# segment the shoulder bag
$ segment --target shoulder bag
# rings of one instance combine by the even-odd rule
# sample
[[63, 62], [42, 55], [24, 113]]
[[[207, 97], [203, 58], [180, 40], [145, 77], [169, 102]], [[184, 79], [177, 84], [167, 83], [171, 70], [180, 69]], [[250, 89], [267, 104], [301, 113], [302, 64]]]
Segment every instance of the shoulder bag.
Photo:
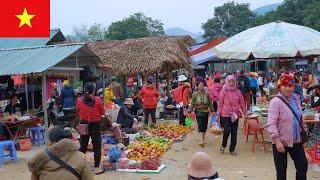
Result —
[[49, 158], [57, 163], [70, 172], [74, 175], [80, 180], [81, 180], [81, 174], [68, 164], [62, 160], [56, 155], [48, 149], [46, 149], [45, 152], [49, 157]]
[[308, 142], [309, 138], [308, 134], [307, 133], [302, 125], [302, 116], [298, 117], [298, 116], [295, 112], [290, 105], [288, 101], [286, 101], [283, 97], [279, 96], [275, 96], [278, 98], [290, 109], [297, 120], [299, 124], [301, 129], [302, 129], [301, 134], [301, 142], [304, 144]]
[[[86, 123], [82, 123], [84, 124], [78, 123], [80, 124], [76, 127], [80, 135], [89, 135], [89, 122], [91, 114], [91, 108], [89, 111], [88, 120], [87, 118], [88, 122]], [[80, 121], [81, 123], [81, 118]]]

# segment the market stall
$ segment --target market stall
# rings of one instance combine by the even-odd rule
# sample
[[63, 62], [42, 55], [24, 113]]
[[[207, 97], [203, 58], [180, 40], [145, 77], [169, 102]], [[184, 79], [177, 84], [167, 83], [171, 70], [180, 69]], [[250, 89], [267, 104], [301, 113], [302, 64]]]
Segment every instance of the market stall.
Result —
[[[307, 27], [283, 22], [281, 21], [274, 22], [251, 28], [239, 33], [228, 39], [214, 48], [217, 56], [223, 59], [238, 59], [242, 60], [263, 59], [275, 59], [278, 64], [280, 59], [297, 58], [313, 58], [320, 55], [320, 32]], [[318, 146], [319, 140], [317, 137], [319, 133], [318, 119], [315, 113], [311, 112], [307, 105], [304, 112], [304, 123], [309, 126], [309, 134], [314, 135], [313, 142], [309, 139], [308, 146]], [[253, 111], [262, 112], [262, 108], [269, 109], [266, 105], [265, 107], [254, 107], [250, 110]]]
[[79, 73], [79, 71], [83, 70], [83, 66], [92, 65], [98, 66], [101, 62], [99, 58], [93, 53], [89, 49], [85, 44], [61, 44], [57, 45], [43, 46], [35, 47], [31, 47], [11, 49], [0, 49], [0, 61], [7, 66], [0, 66], [0, 75], [22, 75], [37, 74], [41, 74], [42, 105], [44, 112], [45, 129], [47, 133], [48, 123], [48, 112], [46, 111], [47, 107], [47, 89], [48, 91], [47, 82], [47, 75], [54, 73]]

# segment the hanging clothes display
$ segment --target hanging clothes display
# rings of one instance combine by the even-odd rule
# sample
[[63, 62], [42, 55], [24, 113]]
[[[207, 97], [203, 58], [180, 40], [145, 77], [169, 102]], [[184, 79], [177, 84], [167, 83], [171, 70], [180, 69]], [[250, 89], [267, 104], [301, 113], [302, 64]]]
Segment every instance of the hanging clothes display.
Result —
[[52, 94], [52, 84], [56, 82], [56, 80], [52, 78], [47, 78], [46, 85], [46, 101], [51, 98]]
[[61, 79], [57, 79], [57, 87], [58, 95], [61, 96], [61, 91], [63, 87], [62, 80]]
[[23, 75], [15, 75], [10, 78], [14, 81], [14, 85], [16, 86], [25, 85], [25, 79]]

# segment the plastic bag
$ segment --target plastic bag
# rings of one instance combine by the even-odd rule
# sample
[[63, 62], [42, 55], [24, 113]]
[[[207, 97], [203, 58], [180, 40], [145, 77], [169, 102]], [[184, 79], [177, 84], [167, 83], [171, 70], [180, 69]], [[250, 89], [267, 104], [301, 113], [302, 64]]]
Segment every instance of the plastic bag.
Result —
[[193, 120], [192, 119], [190, 116], [186, 117], [185, 122], [185, 123], [187, 127], [191, 127], [192, 125]]
[[109, 159], [110, 163], [114, 163], [118, 162], [121, 157], [121, 150], [120, 150], [116, 147], [112, 147], [109, 152]]
[[220, 127], [219, 123], [216, 122], [212, 124], [214, 125], [211, 127], [211, 133], [217, 135], [221, 135], [223, 133], [223, 129]]
[[210, 127], [213, 127], [214, 123], [216, 123], [217, 119], [216, 121], [216, 114], [212, 114], [211, 116], [211, 120]]

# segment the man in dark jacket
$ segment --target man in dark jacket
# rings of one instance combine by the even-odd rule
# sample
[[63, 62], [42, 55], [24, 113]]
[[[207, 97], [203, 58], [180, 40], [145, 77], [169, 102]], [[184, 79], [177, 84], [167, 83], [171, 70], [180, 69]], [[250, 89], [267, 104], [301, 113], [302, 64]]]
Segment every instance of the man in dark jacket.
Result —
[[64, 86], [61, 91], [61, 98], [63, 109], [68, 109], [75, 108], [75, 96], [74, 89], [71, 87], [70, 82], [69, 80], [65, 80], [63, 83]]
[[123, 106], [120, 108], [117, 119], [117, 123], [120, 124], [121, 124], [121, 128], [132, 128], [134, 122], [138, 122], [138, 116], [134, 115], [131, 114], [131, 110], [129, 110], [133, 107], [134, 103], [132, 98], [126, 98], [126, 99]]
[[243, 95], [244, 99], [246, 103], [247, 109], [248, 111], [250, 108], [250, 84], [249, 79], [246, 75], [244, 71], [243, 70], [240, 74], [240, 76], [238, 78], [239, 87]]

